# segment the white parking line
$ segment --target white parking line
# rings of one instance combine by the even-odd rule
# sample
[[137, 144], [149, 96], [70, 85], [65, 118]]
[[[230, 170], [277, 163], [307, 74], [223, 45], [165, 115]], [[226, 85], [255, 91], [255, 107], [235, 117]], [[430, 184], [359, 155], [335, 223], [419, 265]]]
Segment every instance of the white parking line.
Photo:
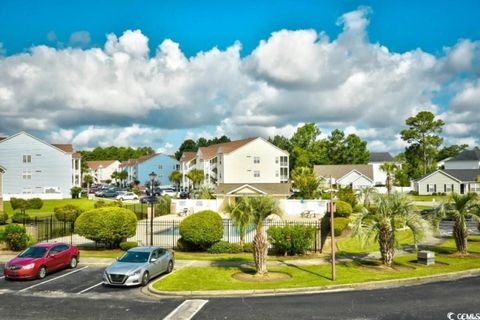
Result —
[[209, 300], [202, 300], [198, 299], [196, 300], [186, 300], [165, 317], [164, 320], [189, 320], [193, 318], [208, 301]]
[[103, 284], [103, 282], [101, 282], [99, 283], [94, 285], [79, 292], [76, 294], [81, 294], [90, 290], [98, 286]]
[[67, 276], [85, 269], [89, 267], [87, 266], [74, 270], [70, 272], [56, 277], [31, 286], [25, 288], [18, 291], [19, 292], [23, 292], [32, 288], [45, 284], [63, 277]]

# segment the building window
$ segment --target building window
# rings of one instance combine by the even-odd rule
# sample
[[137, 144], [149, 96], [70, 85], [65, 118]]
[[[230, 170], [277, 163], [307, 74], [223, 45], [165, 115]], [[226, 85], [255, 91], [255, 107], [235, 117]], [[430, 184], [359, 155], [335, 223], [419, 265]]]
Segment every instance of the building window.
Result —
[[444, 192], [449, 193], [453, 192], [454, 190], [454, 185], [452, 184], [445, 184], [444, 187]]
[[288, 180], [288, 168], [280, 168], [280, 172], [281, 180]]
[[288, 158], [287, 156], [284, 156], [280, 157], [280, 166], [288, 166]]
[[256, 164], [260, 163], [260, 157], [256, 156], [255, 158], [254, 156], [254, 164]]
[[254, 171], [254, 177], [260, 177], [260, 171]]
[[436, 192], [436, 185], [434, 184], [427, 184], [427, 192]]
[[22, 178], [25, 180], [31, 180], [32, 175], [31, 171], [24, 171], [22, 174]]
[[173, 165], [173, 170], [176, 170], [177, 169], [177, 165]]
[[473, 192], [480, 192], [480, 183], [474, 183], [470, 184], [470, 191]]
[[158, 169], [162, 170], [163, 168], [163, 166], [162, 165], [158, 165]]
[[32, 194], [32, 189], [30, 188], [23, 188], [22, 193], [25, 194]]
[[31, 163], [31, 155], [23, 155], [23, 163]]

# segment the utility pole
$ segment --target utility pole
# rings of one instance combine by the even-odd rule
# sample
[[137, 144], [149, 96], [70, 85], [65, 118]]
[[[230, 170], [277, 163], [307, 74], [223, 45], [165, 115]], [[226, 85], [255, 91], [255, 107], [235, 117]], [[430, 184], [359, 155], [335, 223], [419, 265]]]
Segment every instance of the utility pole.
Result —
[[332, 176], [330, 176], [330, 214], [331, 236], [331, 260], [332, 266], [331, 264], [332, 281], [336, 281], [336, 275], [335, 248], [336, 244], [335, 244], [334, 223], [334, 214], [335, 208], [333, 195], [333, 191]]

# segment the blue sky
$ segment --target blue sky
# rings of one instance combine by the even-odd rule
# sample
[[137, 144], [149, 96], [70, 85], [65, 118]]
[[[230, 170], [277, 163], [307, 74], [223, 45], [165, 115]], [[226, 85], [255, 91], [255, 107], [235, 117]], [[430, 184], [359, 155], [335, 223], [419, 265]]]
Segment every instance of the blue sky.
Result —
[[[0, 117], [0, 134], [10, 134], [18, 130], [27, 130], [51, 140], [68, 140], [81, 148], [114, 143], [139, 145], [150, 144], [162, 151], [173, 151], [185, 137], [224, 134], [237, 138], [250, 134], [291, 134], [299, 123], [316, 121], [325, 134], [336, 127], [358, 134], [369, 141], [372, 149], [402, 150], [396, 134], [405, 117], [421, 109], [432, 109], [452, 124], [445, 133], [447, 143], [466, 142], [477, 145], [479, 137], [470, 113], [479, 109], [472, 101], [480, 90], [479, 77], [480, 1], [144, 1], [117, 1], [84, 1], [73, 3], [61, 1], [2, 1], [0, 5], [0, 77]], [[141, 60], [145, 72], [153, 62], [160, 64], [152, 77], [115, 78], [114, 87], [104, 80], [120, 71], [110, 67], [119, 51]], [[350, 85], [361, 92], [371, 91], [377, 101], [392, 99], [396, 113], [386, 109], [389, 103], [381, 103], [369, 110], [370, 100], [358, 101], [358, 94], [344, 99]], [[392, 72], [406, 72], [405, 79], [395, 78], [388, 87], [380, 81]], [[118, 101], [94, 96], [118, 90], [126, 95]], [[297, 59], [307, 60], [318, 69], [318, 75], [312, 76], [305, 72], [310, 67], [300, 65]], [[333, 53], [324, 54], [326, 49], [346, 53], [345, 60], [335, 60]], [[98, 54], [92, 48], [98, 48], [106, 56], [92, 63], [82, 64]], [[130, 45], [140, 47], [147, 40], [149, 51], [134, 52]], [[85, 83], [87, 68], [97, 63], [90, 72], [98, 74]], [[412, 88], [396, 91], [415, 81], [419, 83], [418, 93]], [[323, 76], [339, 65], [331, 77], [342, 76], [329, 82]], [[172, 69], [159, 61], [163, 58], [181, 66]], [[132, 58], [128, 64], [130, 75], [139, 69]], [[212, 76], [207, 73], [220, 64], [224, 71]], [[41, 45], [49, 47], [57, 58], [48, 56]], [[335, 107], [344, 113], [358, 117], [346, 117], [331, 111]], [[380, 120], [362, 114], [386, 114]], [[61, 75], [61, 71], [75, 75], [74, 79]], [[291, 112], [292, 105], [304, 100], [294, 107], [301, 115]], [[58, 62], [55, 71], [49, 69], [53, 61]], [[162, 43], [164, 52], [158, 56], [157, 49]], [[117, 36], [108, 43], [107, 35]], [[83, 90], [85, 97], [75, 96]], [[82, 108], [91, 112], [87, 117]], [[337, 100], [327, 102], [333, 95]]]

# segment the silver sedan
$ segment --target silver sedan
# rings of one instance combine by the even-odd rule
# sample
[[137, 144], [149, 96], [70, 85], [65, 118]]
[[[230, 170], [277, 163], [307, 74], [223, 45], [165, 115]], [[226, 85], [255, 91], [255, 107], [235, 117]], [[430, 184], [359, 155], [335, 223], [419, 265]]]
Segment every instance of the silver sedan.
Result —
[[131, 249], [130, 249], [115, 262], [105, 269], [103, 276], [103, 283], [108, 285], [121, 286], [129, 286], [140, 285], [145, 286], [149, 281], [151, 279], [163, 273], [169, 273], [173, 271], [175, 259], [173, 251], [159, 247], [136, 247]]

